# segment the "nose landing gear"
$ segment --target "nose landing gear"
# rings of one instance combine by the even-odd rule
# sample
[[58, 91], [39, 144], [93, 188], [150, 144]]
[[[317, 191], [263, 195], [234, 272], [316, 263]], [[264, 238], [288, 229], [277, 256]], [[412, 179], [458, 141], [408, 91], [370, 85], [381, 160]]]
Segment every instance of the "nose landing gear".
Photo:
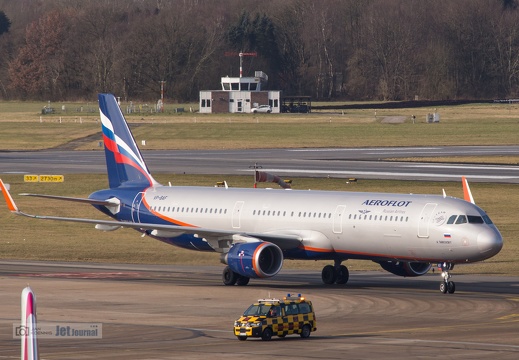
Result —
[[455, 282], [448, 280], [452, 277], [451, 276], [448, 271], [454, 269], [454, 264], [445, 262], [441, 264], [438, 266], [440, 267], [442, 271], [441, 275], [443, 280], [440, 284], [440, 290], [443, 294], [447, 293], [451, 294], [455, 292]]

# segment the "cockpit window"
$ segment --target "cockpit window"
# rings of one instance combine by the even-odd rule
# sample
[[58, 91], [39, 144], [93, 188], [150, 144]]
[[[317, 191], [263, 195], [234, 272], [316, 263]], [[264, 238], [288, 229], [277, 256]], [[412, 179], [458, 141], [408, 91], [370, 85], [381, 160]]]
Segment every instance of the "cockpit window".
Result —
[[483, 224], [484, 222], [482, 217], [480, 216], [468, 215], [468, 222], [472, 224]]
[[467, 223], [467, 219], [465, 215], [461, 215], [457, 217], [456, 224], [462, 224]]
[[455, 220], [457, 217], [457, 215], [454, 215], [450, 216], [447, 222], [447, 224], [454, 224]]
[[480, 216], [474, 215], [466, 215], [468, 216], [462, 215], [451, 215], [447, 221], [447, 224], [464, 224], [468, 222], [468, 223], [473, 224], [493, 224], [490, 218], [485, 214], [484, 214]]
[[487, 224], [493, 224], [492, 220], [490, 219], [488, 215], [484, 215], [483, 218], [484, 222]]

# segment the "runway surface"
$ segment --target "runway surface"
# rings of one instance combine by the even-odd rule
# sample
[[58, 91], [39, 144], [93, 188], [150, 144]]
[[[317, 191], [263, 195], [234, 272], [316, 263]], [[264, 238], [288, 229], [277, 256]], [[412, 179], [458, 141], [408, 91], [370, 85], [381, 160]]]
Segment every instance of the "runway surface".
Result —
[[[439, 273], [431, 274], [418, 278], [401, 278], [382, 272], [352, 272], [348, 285], [326, 286], [321, 284], [320, 273], [286, 269], [273, 279], [253, 280], [245, 287], [222, 285], [220, 267], [206, 267], [36, 262], [0, 261], [0, 359], [18, 359], [20, 355], [19, 339], [13, 339], [13, 324], [19, 323], [21, 290], [29, 284], [37, 296], [37, 313], [39, 322], [50, 322], [59, 324], [93, 322], [102, 324], [102, 339], [41, 339], [39, 343], [41, 359], [235, 359], [253, 358], [310, 359], [517, 359], [519, 355], [519, 277], [499, 277], [472, 275], [462, 275], [462, 265], [452, 273], [457, 285], [456, 294], [444, 295], [438, 291]], [[267, 342], [253, 339], [238, 341], [232, 332], [233, 321], [253, 302], [259, 298], [283, 296], [287, 293], [301, 293], [313, 301], [317, 317], [317, 330], [307, 340], [292, 335]]]
[[[416, 157], [460, 156], [510, 156], [519, 154], [519, 146], [450, 146], [446, 147], [355, 148], [301, 149], [207, 150], [192, 151], [182, 150], [143, 151], [143, 155], [152, 173], [191, 174], [215, 174], [236, 175], [249, 174], [256, 163], [265, 170], [280, 176], [331, 177], [347, 178], [425, 180], [444, 181], [458, 181], [464, 175], [472, 182], [486, 182], [519, 183], [519, 166], [513, 165], [450, 164], [418, 162], [384, 161], [380, 160]], [[74, 173], [106, 173], [103, 151], [48, 151], [26, 152], [0, 152], [0, 174], [26, 174], [31, 173], [46, 174], [50, 171], [61, 174]]]

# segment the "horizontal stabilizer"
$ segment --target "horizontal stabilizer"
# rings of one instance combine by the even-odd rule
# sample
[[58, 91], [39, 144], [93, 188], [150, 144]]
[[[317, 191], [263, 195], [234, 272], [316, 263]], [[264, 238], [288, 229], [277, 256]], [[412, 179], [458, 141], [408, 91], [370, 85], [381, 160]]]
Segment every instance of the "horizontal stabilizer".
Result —
[[99, 200], [84, 198], [79, 198], [60, 196], [40, 194], [24, 193], [18, 194], [22, 196], [27, 196], [38, 197], [57, 200], [69, 201], [82, 203], [86, 203], [92, 205], [97, 205], [111, 207], [120, 205], [119, 199]]

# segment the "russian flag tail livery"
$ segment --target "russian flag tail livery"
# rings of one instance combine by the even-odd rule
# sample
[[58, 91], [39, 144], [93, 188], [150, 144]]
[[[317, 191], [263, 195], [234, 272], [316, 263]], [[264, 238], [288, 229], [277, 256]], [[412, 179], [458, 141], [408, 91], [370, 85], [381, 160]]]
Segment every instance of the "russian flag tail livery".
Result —
[[109, 183], [110, 188], [118, 188], [123, 186], [138, 187], [143, 189], [157, 184], [151, 175], [136, 144], [133, 136], [123, 115], [115, 98], [112, 94], [99, 94], [98, 97], [104, 144]]

